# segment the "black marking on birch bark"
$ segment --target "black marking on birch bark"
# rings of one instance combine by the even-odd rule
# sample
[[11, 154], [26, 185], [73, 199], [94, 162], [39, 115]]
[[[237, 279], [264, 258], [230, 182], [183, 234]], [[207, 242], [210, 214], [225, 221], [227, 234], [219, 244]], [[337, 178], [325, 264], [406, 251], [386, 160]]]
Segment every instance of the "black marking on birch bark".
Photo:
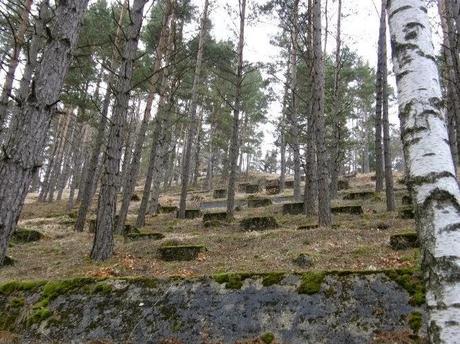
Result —
[[426, 54], [424, 52], [419, 49], [415, 52], [420, 56], [423, 57], [432, 61], [437, 64], [436, 57], [432, 55]]
[[435, 156], [435, 153], [427, 153], [422, 155], [425, 157], [432, 156]]
[[423, 6], [422, 6], [418, 8], [420, 9], [420, 10], [426, 13], [428, 13], [427, 8]]
[[419, 27], [423, 29], [425, 28], [425, 26], [419, 22], [410, 22], [405, 25], [405, 27], [408, 29], [413, 29], [417, 27]]
[[417, 137], [414, 138], [406, 139], [405, 143], [404, 141], [403, 143], [403, 147], [406, 148], [407, 148], [421, 141], [421, 138]]
[[443, 114], [438, 111], [436, 111], [432, 109], [425, 109], [416, 116], [419, 117], [426, 117], [430, 116], [430, 115], [443, 121], [444, 119]]
[[396, 75], [397, 82], [398, 82], [404, 77], [412, 72], [411, 70], [406, 70], [402, 72], [401, 72]]
[[444, 108], [444, 100], [437, 97], [433, 97], [429, 99], [430, 105], [434, 107], [440, 111]]
[[450, 224], [439, 230], [439, 233], [448, 233], [456, 231], [460, 229], [460, 223], [453, 223], [455, 224]]
[[410, 9], [414, 8], [413, 7], [408, 5], [404, 6], [403, 6], [395, 10], [391, 13], [390, 12], [389, 19], [390, 19], [396, 14], [403, 11]]
[[440, 280], [451, 283], [458, 283], [460, 280], [460, 268], [457, 263], [457, 256], [443, 256], [438, 258], [434, 257], [433, 259], [437, 262], [435, 262], [436, 270], [431, 272], [435, 274], [437, 278], [435, 279], [438, 284]]
[[[407, 136], [414, 135], [418, 133], [424, 132], [424, 131], [428, 130], [428, 128], [423, 126], [419, 126], [421, 127], [413, 127], [406, 129], [403, 130], [402, 135], [401, 134], [403, 141], [406, 137]], [[406, 139], [411, 139], [409, 138], [408, 138]]]
[[[451, 178], [456, 179], [455, 175], [448, 171], [444, 171], [440, 172], [433, 172], [423, 176], [408, 177], [407, 180], [408, 184], [412, 185], [431, 184], [432, 184], [443, 178]], [[452, 196], [449, 192], [448, 195]]]
[[415, 30], [414, 30], [407, 32], [404, 37], [406, 41], [407, 40], [412, 40], [417, 38], [418, 34], [419, 33]]
[[409, 116], [412, 109], [412, 107], [414, 104], [414, 100], [412, 99], [403, 106], [399, 106], [399, 116], [401, 120], [402, 124], [404, 124], [407, 119], [408, 115]]

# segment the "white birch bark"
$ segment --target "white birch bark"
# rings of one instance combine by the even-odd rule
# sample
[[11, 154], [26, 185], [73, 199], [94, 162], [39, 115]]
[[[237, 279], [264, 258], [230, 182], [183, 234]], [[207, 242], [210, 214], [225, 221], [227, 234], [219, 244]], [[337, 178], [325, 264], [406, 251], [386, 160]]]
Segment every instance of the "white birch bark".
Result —
[[442, 97], [435, 55], [431, 38], [430, 24], [424, 0], [392, 0], [389, 4], [389, 18], [394, 68], [397, 80], [399, 108], [408, 182], [415, 204], [417, 228], [422, 246], [423, 266], [427, 291], [427, 303], [429, 311], [429, 334], [432, 343], [458, 343], [460, 336], [460, 192], [452, 161], [442, 103]]

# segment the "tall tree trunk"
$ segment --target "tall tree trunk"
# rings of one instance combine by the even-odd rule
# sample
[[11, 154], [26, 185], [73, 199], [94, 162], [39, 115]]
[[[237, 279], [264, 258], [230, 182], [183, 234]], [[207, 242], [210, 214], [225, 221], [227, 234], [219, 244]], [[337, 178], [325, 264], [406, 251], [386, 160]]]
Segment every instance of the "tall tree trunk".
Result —
[[313, 6], [313, 52], [314, 56], [313, 63], [313, 114], [316, 132], [317, 161], [318, 167], [318, 196], [319, 224], [322, 226], [330, 226], [332, 222], [329, 187], [329, 176], [325, 132], [324, 105], [324, 62], [322, 54], [321, 31], [321, 0], [315, 0]]
[[331, 159], [331, 178], [330, 187], [331, 197], [334, 198], [337, 196], [338, 186], [338, 179], [343, 158], [342, 159], [343, 154], [341, 144], [341, 138], [344, 124], [342, 120], [337, 117], [341, 115], [340, 105], [339, 90], [340, 73], [342, 68], [341, 55], [341, 30], [342, 8], [342, 0], [338, 0], [337, 17], [337, 31], [336, 40], [335, 63], [333, 93], [333, 137], [333, 141]]
[[280, 180], [279, 185], [280, 189], [280, 193], [284, 193], [285, 189], [286, 173], [286, 156], [287, 140], [286, 123], [288, 107], [289, 93], [289, 86], [288, 82], [290, 78], [290, 59], [288, 59], [287, 65], [286, 76], [286, 80], [284, 84], [283, 104], [282, 111], [282, 116], [280, 124]]
[[449, 47], [449, 49], [451, 60], [451, 68], [449, 68], [449, 78], [452, 83], [452, 87], [451, 91], [455, 100], [453, 104], [456, 109], [456, 115], [455, 119], [456, 125], [456, 133], [457, 151], [460, 155], [460, 59], [460, 5], [460, 1], [453, 1], [441, 0], [437, 2], [443, 5], [445, 12], [445, 16], [441, 16], [441, 22], [444, 34], [448, 36], [445, 38], [449, 41], [444, 43], [444, 48]]
[[458, 229], [460, 222], [460, 192], [451, 155], [442, 104], [443, 103], [434, 49], [431, 38], [430, 23], [424, 0], [391, 0], [389, 4], [389, 23], [392, 41], [393, 62], [396, 76], [401, 126], [401, 136], [403, 141], [408, 183], [415, 206], [415, 217], [417, 229], [422, 248], [422, 267], [424, 271], [427, 292], [426, 299], [429, 312], [429, 332], [431, 343], [456, 343], [460, 337], [460, 313], [457, 308], [460, 303], [460, 233]]
[[124, 126], [124, 143], [122, 144], [123, 148], [123, 156], [122, 165], [118, 182], [118, 192], [124, 192], [124, 188], [125, 182], [127, 175], [129, 166], [131, 162], [131, 158], [133, 153], [133, 137], [137, 130], [137, 113], [136, 111], [138, 107], [132, 109], [131, 115], [128, 115], [129, 118], [126, 122]]
[[62, 164], [67, 137], [67, 133], [69, 128], [70, 120], [71, 118], [70, 109], [68, 109], [63, 119], [64, 125], [62, 131], [61, 137], [58, 148], [56, 154], [54, 166], [49, 183], [49, 191], [47, 199], [48, 202], [54, 202], [54, 195], [61, 172], [62, 168]]
[[380, 192], [383, 191], [384, 181], [384, 165], [383, 156], [382, 133], [382, 121], [383, 99], [383, 77], [385, 60], [384, 53], [384, 46], [386, 38], [386, 26], [384, 13], [381, 13], [380, 24], [378, 43], [378, 56], [376, 78], [376, 101], [375, 124], [375, 160], [376, 182], [376, 192]]
[[[109, 74], [107, 81], [107, 87], [103, 102], [100, 121], [98, 125], [96, 137], [94, 145], [88, 165], [85, 171], [82, 188], [79, 192], [79, 198], [81, 197], [79, 210], [74, 230], [80, 232], [84, 230], [87, 215], [94, 194], [93, 192], [96, 188], [98, 180], [98, 175], [99, 157], [104, 143], [106, 128], [108, 121], [108, 113], [114, 81], [114, 74]], [[115, 72], [118, 68], [119, 64], [118, 51], [121, 50], [121, 42], [123, 34], [122, 26], [126, 10], [129, 4], [128, 0], [125, 0], [118, 19], [116, 37], [114, 46], [112, 49], [112, 55], [110, 61], [110, 68]], [[101, 75], [100, 80], [102, 77], [102, 70]]]
[[443, 32], [443, 41], [442, 52], [444, 63], [444, 69], [442, 72], [445, 83], [446, 93], [447, 123], [449, 131], [449, 139], [454, 165], [458, 166], [458, 149], [457, 134], [456, 132], [460, 126], [458, 122], [460, 119], [460, 100], [457, 94], [457, 85], [460, 81], [457, 78], [455, 71], [457, 67], [455, 62], [459, 59], [455, 55], [457, 51], [456, 47], [452, 47], [450, 43], [456, 43], [454, 29], [453, 20], [454, 20], [450, 10], [450, 4], [446, 3], [446, 0], [440, 0], [438, 3], [438, 9], [441, 21], [441, 25]]
[[8, 103], [13, 87], [14, 77], [19, 61], [20, 53], [24, 44], [24, 38], [29, 22], [29, 14], [33, 0], [25, 0], [23, 6], [20, 25], [17, 32], [12, 32], [13, 38], [12, 53], [2, 90], [0, 98], [0, 132], [3, 131], [7, 118]]
[[179, 206], [178, 218], [185, 218], [186, 205], [187, 191], [190, 180], [192, 147], [196, 134], [196, 128], [198, 97], [198, 87], [200, 82], [203, 54], [205, 42], [205, 38], [208, 13], [209, 0], [204, 0], [204, 8], [201, 23], [196, 61], [195, 71], [193, 84], [191, 92], [190, 115], [189, 120], [188, 131], [184, 155], [184, 160], [182, 168], [181, 183], [181, 192]]
[[[307, 141], [305, 175], [304, 206], [304, 211], [307, 216], [317, 214], [318, 184], [317, 179], [317, 171], [315, 129], [315, 120], [313, 110], [313, 103], [311, 100], [307, 105], [307, 116], [308, 120], [307, 135]], [[313, 26], [312, 13], [313, 9], [312, 0], [308, 0], [308, 11], [307, 44], [307, 53], [304, 58], [305, 62], [311, 75], [313, 70], [313, 61], [314, 57], [313, 50]], [[311, 77], [308, 84], [309, 88], [309, 99], [313, 99], [313, 83]]]
[[69, 196], [67, 206], [67, 211], [69, 212], [73, 209], [74, 205], [74, 198], [75, 190], [78, 186], [79, 179], [81, 178], [81, 171], [82, 160], [84, 149], [87, 143], [87, 127], [84, 125], [79, 132], [79, 133], [75, 138], [74, 147], [76, 147], [76, 150], [73, 155], [72, 160], [72, 166], [73, 174], [70, 186]]
[[394, 211], [396, 207], [394, 190], [393, 173], [391, 151], [390, 138], [389, 117], [388, 110], [389, 112], [388, 97], [387, 62], [386, 25], [386, 0], [382, 0], [381, 15], [381, 22], [380, 24], [384, 26], [384, 38], [382, 42], [383, 57], [382, 70], [382, 96], [383, 100], [382, 105], [383, 146], [385, 175], [385, 181], [386, 201], [387, 211]]
[[[40, 202], [44, 202], [48, 196], [51, 174], [53, 170], [55, 162], [56, 153], [58, 149], [61, 139], [60, 134], [61, 136], [61, 127], [63, 124], [63, 117], [60, 117], [55, 120], [55, 130], [54, 139], [52, 145], [52, 149], [50, 146], [50, 151], [47, 158], [48, 162], [45, 173], [38, 199]], [[51, 126], [53, 126], [53, 122], [52, 120]]]
[[202, 128], [203, 116], [203, 112], [204, 110], [202, 109], [198, 122], [197, 128], [198, 132], [196, 136], [195, 151], [195, 164], [194, 168], [193, 185], [196, 186], [198, 185], [198, 179], [200, 172], [200, 159], [201, 145], [203, 132]]
[[119, 177], [122, 146], [122, 139], [123, 127], [126, 122], [129, 101], [132, 84], [133, 67], [136, 56], [138, 42], [143, 19], [143, 9], [148, 0], [134, 0], [133, 6], [129, 9], [130, 23], [126, 31], [126, 41], [123, 49], [122, 58], [122, 63], [118, 72], [119, 76], [117, 81], [115, 102], [113, 108], [113, 114], [110, 123], [110, 127], [107, 146], [104, 155], [104, 165], [101, 180], [101, 187], [98, 202], [96, 225], [96, 230], [93, 245], [91, 252], [91, 259], [100, 261], [109, 259], [113, 253], [113, 234], [114, 230], [117, 199], [117, 189]]
[[62, 200], [62, 196], [71, 172], [71, 167], [72, 151], [75, 147], [73, 144], [75, 135], [76, 137], [77, 126], [76, 115], [71, 112], [69, 115], [70, 116], [70, 120], [68, 132], [64, 149], [64, 155], [62, 171], [59, 177], [57, 184], [57, 190], [58, 192], [56, 200], [58, 201]]
[[161, 84], [159, 88], [160, 98], [157, 111], [157, 114], [154, 121], [154, 129], [152, 132], [152, 141], [149, 156], [149, 163], [144, 187], [143, 194], [136, 221], [136, 227], [141, 228], [145, 226], [145, 217], [147, 213], [155, 171], [160, 146], [160, 142], [164, 134], [166, 120], [166, 108], [168, 96], [168, 86], [169, 82], [170, 68], [168, 65], [171, 61], [172, 55], [171, 45], [172, 47], [175, 31], [174, 27], [175, 15], [175, 0], [169, 2], [171, 7], [169, 19], [168, 18], [169, 23], [168, 38], [166, 42], [165, 57], [165, 67], [162, 75]]
[[368, 114], [364, 112], [364, 119], [363, 117], [362, 127], [364, 131], [362, 147], [362, 151], [363, 159], [362, 157], [363, 165], [362, 172], [366, 174], [370, 172], [369, 151], [369, 141], [370, 143], [369, 137], [369, 133], [365, 124], [368, 120]]
[[238, 0], [239, 8], [240, 23], [239, 34], [239, 40], [237, 53], [238, 59], [236, 78], [235, 96], [231, 140], [230, 146], [229, 161], [230, 165], [228, 182], [227, 213], [227, 218], [233, 218], [235, 205], [235, 190], [237, 175], [237, 167], [239, 151], [239, 119], [241, 108], [241, 101], [242, 95], [241, 95], [243, 79], [243, 61], [244, 38], [246, 10], [246, 0]]
[[294, 174], [294, 199], [298, 201], [301, 196], [301, 188], [300, 190], [301, 178], [300, 174], [301, 172], [300, 152], [299, 137], [298, 108], [297, 91], [297, 61], [298, 39], [298, 14], [299, 0], [294, 0], [292, 9], [291, 18], [292, 25], [291, 29], [290, 56], [290, 85], [291, 95], [290, 104], [288, 112], [289, 132], [289, 143], [293, 152]]
[[25, 200], [31, 179], [41, 164], [43, 151], [52, 117], [54, 105], [59, 96], [70, 62], [71, 53], [77, 38], [80, 25], [88, 0], [79, 1], [61, 1], [55, 11], [55, 20], [49, 32], [49, 41], [43, 52], [42, 61], [35, 77], [31, 92], [25, 103], [21, 104], [11, 123], [10, 130], [11, 134], [5, 144], [0, 163], [0, 265], [4, 263], [10, 235], [13, 231], [17, 222]]
[[46, 25], [52, 16], [52, 12], [47, 1], [42, 1], [39, 7], [38, 16], [34, 24], [34, 33], [28, 46], [26, 57], [27, 59], [22, 76], [19, 87], [18, 97], [21, 103], [25, 101], [31, 89], [31, 83], [34, 71], [35, 71], [38, 63], [38, 54], [44, 44], [44, 33]]

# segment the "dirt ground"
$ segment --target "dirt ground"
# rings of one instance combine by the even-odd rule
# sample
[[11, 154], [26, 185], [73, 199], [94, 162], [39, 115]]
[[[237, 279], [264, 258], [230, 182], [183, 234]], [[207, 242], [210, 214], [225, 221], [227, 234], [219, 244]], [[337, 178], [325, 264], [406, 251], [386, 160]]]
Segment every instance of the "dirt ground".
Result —
[[[354, 201], [334, 200], [333, 204], [363, 204], [364, 215], [335, 215], [333, 228], [318, 228], [303, 230], [297, 227], [315, 223], [316, 218], [308, 218], [303, 215], [283, 215], [281, 204], [252, 209], [244, 208], [236, 213], [235, 222], [205, 228], [202, 219], [184, 220], [175, 219], [175, 214], [163, 214], [148, 217], [146, 226], [140, 230], [146, 233], [157, 232], [165, 235], [165, 239], [131, 241], [121, 236], [115, 236], [115, 257], [104, 263], [94, 263], [88, 258], [94, 236], [88, 232], [78, 233], [73, 231], [73, 219], [66, 214], [66, 199], [52, 203], [38, 203], [35, 195], [29, 195], [18, 228], [33, 229], [41, 232], [45, 237], [40, 241], [24, 244], [12, 244], [7, 254], [15, 260], [15, 265], [0, 269], [0, 282], [15, 279], [46, 279], [82, 276], [104, 277], [115, 276], [127, 276], [166, 277], [175, 276], [188, 277], [214, 274], [224, 272], [302, 272], [310, 270], [373, 270], [414, 267], [418, 263], [419, 249], [394, 251], [389, 245], [390, 236], [399, 233], [414, 232], [414, 220], [399, 219], [397, 212], [385, 212], [385, 194], [374, 194], [371, 199]], [[165, 262], [158, 258], [158, 247], [169, 243], [205, 245], [206, 249], [194, 262]], [[280, 227], [273, 230], [245, 232], [239, 227], [239, 220], [255, 216], [274, 216]], [[345, 192], [374, 188], [370, 176], [362, 175], [352, 179], [352, 189]], [[314, 264], [308, 268], [300, 268], [293, 261], [300, 254], [307, 254]], [[172, 190], [162, 196], [161, 204], [178, 204], [177, 190]], [[212, 193], [197, 193], [189, 205], [196, 206], [199, 202], [212, 199]], [[134, 223], [139, 202], [132, 202], [128, 222]], [[401, 196], [407, 192], [400, 184], [397, 193], [397, 204], [401, 207]], [[248, 196], [240, 193], [237, 198], [243, 199]], [[286, 195], [292, 194], [292, 190], [287, 190]], [[90, 217], [94, 217], [94, 206]], [[268, 196], [261, 192], [260, 196]]]

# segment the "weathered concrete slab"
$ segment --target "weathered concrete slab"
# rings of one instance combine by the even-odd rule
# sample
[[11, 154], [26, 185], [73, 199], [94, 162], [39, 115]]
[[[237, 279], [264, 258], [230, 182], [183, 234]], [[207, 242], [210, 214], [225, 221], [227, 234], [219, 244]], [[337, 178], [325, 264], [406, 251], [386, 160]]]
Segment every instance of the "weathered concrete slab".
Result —
[[[404, 272], [331, 273], [327, 274], [317, 272], [300, 275], [269, 274], [263, 275], [239, 274], [226, 274], [192, 280], [175, 279], [163, 281], [151, 280], [146, 278], [109, 280], [80, 279], [67, 281], [54, 281], [48, 286], [39, 283], [35, 286], [29, 284], [22, 291], [20, 284], [0, 288], [0, 313], [10, 321], [2, 329], [21, 338], [21, 343], [87, 343], [91, 342], [128, 343], [180, 343], [184, 344], [254, 342], [269, 333], [279, 343], [301, 344], [310, 343], [372, 343], [379, 336], [392, 338], [392, 342], [407, 343], [407, 336], [415, 332], [422, 336], [426, 334], [425, 306], [398, 283], [398, 279], [411, 280]], [[421, 315], [421, 321], [411, 327], [408, 320]]]

